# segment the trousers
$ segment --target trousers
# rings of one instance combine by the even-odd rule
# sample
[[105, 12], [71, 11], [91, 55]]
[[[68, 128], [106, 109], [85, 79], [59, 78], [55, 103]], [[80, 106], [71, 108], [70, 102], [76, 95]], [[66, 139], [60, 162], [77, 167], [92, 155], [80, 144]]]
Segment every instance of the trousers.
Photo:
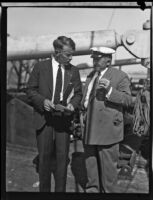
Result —
[[[39, 188], [40, 192], [50, 192], [51, 190], [51, 171], [52, 165], [55, 165], [54, 177], [55, 179], [55, 192], [65, 192], [66, 190], [67, 168], [68, 159], [69, 147], [70, 139], [70, 135], [66, 130], [66, 124], [65, 120], [60, 117], [58, 118], [60, 119], [54, 119], [51, 124], [46, 124], [39, 130], [37, 130], [36, 134], [38, 151], [39, 155], [39, 168], [38, 172], [39, 174], [39, 183], [40, 181]], [[54, 164], [52, 162], [55, 160]]]
[[88, 193], [101, 193], [99, 192], [106, 193], [114, 193], [115, 191], [115, 186], [117, 182], [117, 175], [118, 171], [117, 170], [117, 166], [119, 155], [119, 144], [114, 144], [112, 145], [84, 145], [85, 157], [85, 161], [87, 173], [88, 180], [85, 191]]

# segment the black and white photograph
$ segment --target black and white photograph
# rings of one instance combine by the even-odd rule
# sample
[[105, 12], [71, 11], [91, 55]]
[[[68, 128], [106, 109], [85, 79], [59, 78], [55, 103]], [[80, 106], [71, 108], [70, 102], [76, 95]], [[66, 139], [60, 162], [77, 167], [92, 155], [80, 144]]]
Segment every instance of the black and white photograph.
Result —
[[139, 194], [150, 195], [151, 191], [152, 161], [152, 140], [150, 124], [151, 120], [150, 114], [151, 56], [152, 42], [151, 38], [152, 16], [152, 2], [146, 2], [142, 5], [135, 2], [91, 2], [57, 3], [2, 3], [3, 9], [6, 9], [6, 114], [6, 133], [2, 133], [6, 138], [5, 144], [6, 148], [5, 163], [5, 193], [15, 192], [40, 194], [79, 194], [84, 195], [97, 194], [102, 199], [104, 194]]

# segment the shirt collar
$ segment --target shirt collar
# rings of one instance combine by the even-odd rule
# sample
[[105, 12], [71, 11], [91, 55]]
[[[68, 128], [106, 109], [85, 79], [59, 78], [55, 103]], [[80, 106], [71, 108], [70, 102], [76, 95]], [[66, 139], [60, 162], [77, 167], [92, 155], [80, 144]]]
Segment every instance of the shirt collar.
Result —
[[[56, 67], [60, 66], [59, 65], [59, 63], [54, 59], [56, 58], [52, 57], [52, 65]], [[61, 64], [61, 66], [64, 70], [65, 68], [65, 66]]]
[[100, 72], [100, 76], [104, 75], [104, 74], [107, 70], [109, 68], [104, 69], [104, 70]]
[[56, 58], [52, 57], [52, 62], [53, 66], [58, 66], [60, 64], [54, 59]]

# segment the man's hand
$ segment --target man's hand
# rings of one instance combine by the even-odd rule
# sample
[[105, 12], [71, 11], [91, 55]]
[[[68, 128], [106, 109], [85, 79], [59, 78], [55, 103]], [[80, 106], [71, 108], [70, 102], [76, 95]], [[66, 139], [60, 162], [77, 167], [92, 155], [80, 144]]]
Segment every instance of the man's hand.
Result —
[[105, 78], [101, 78], [99, 81], [98, 89], [99, 88], [100, 89], [101, 88], [105, 88], [107, 92], [110, 88], [110, 80], [109, 80]]
[[74, 108], [72, 104], [70, 102], [67, 106], [67, 109], [71, 110], [69, 111], [74, 111]]
[[80, 117], [80, 123], [82, 128], [86, 127], [85, 126], [86, 119], [87, 115], [87, 112], [81, 112]]
[[47, 99], [45, 99], [44, 102], [44, 108], [46, 111], [50, 111], [51, 109], [55, 109], [55, 105], [52, 103], [53, 102]]

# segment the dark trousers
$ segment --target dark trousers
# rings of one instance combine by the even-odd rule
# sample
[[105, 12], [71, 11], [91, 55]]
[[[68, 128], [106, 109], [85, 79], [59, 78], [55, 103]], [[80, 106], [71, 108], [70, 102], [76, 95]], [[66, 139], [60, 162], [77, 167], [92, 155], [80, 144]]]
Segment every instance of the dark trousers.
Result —
[[101, 192], [110, 193], [114, 193], [117, 180], [117, 164], [119, 156], [119, 144], [115, 144], [113, 145], [86, 145], [84, 146], [85, 156], [85, 161], [88, 181], [86, 187], [86, 192], [89, 193], [97, 193]]
[[51, 167], [54, 163], [52, 163], [52, 162], [54, 155], [56, 160], [55, 175], [54, 173], [55, 183], [55, 192], [65, 192], [66, 190], [67, 167], [68, 160], [69, 146], [69, 133], [65, 132], [64, 126], [62, 121], [57, 120], [57, 123], [54, 122], [53, 124], [47, 124], [41, 129], [37, 131], [37, 142], [39, 157], [39, 179], [40, 183], [39, 188], [40, 192], [50, 192], [51, 190]]

